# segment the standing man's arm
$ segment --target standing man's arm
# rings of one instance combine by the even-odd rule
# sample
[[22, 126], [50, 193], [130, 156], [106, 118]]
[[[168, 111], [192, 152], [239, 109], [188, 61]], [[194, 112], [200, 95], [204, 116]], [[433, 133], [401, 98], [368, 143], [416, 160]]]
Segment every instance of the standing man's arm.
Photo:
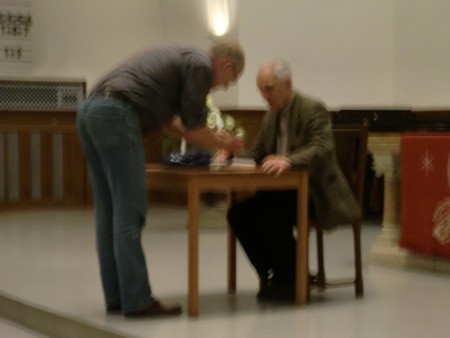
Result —
[[206, 126], [190, 130], [186, 129], [179, 117], [175, 117], [169, 125], [162, 127], [164, 131], [174, 136], [185, 139], [189, 142], [195, 143], [206, 148], [213, 150], [218, 148], [222, 148], [231, 153], [237, 153], [242, 149], [243, 145], [242, 139], [234, 138], [225, 133], [214, 133]]

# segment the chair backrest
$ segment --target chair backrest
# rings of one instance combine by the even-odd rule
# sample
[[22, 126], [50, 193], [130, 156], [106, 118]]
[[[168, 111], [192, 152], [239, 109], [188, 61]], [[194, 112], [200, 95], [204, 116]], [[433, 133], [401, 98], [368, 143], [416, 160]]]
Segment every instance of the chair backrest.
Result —
[[361, 208], [363, 205], [363, 199], [366, 168], [368, 130], [368, 126], [366, 122], [361, 123], [363, 124], [353, 125], [337, 125], [333, 126], [333, 130], [337, 160], [344, 175], [347, 179]]

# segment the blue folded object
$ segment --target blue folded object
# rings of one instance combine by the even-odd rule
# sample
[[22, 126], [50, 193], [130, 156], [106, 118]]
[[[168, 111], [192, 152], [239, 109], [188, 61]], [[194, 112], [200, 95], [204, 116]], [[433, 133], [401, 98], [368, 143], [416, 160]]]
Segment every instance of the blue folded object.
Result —
[[189, 152], [182, 154], [177, 152], [175, 153], [171, 153], [167, 156], [162, 159], [161, 164], [171, 166], [195, 166], [204, 167], [209, 166], [211, 161], [212, 156], [209, 152], [199, 151], [194, 152]]

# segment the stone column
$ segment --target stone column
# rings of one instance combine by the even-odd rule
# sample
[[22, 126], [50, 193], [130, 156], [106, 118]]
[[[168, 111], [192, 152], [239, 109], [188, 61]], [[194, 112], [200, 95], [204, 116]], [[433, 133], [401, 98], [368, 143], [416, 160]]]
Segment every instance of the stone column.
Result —
[[371, 133], [368, 144], [368, 150], [372, 153], [374, 160], [374, 164], [373, 168], [377, 176], [384, 176], [384, 198], [382, 227], [380, 236], [373, 245], [370, 256], [372, 262], [391, 263], [400, 252], [399, 244], [400, 232], [400, 212], [401, 208], [400, 185], [400, 138], [399, 134], [381, 134]]

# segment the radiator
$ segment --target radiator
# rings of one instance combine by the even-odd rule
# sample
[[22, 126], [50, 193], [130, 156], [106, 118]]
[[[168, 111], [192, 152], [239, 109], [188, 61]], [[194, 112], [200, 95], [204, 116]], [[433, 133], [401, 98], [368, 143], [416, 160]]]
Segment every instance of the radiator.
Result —
[[81, 80], [66, 81], [54, 80], [12, 79], [4, 79], [0, 78], [0, 110], [15, 111], [72, 111], [76, 110], [79, 103], [83, 100], [85, 93], [85, 82]]

